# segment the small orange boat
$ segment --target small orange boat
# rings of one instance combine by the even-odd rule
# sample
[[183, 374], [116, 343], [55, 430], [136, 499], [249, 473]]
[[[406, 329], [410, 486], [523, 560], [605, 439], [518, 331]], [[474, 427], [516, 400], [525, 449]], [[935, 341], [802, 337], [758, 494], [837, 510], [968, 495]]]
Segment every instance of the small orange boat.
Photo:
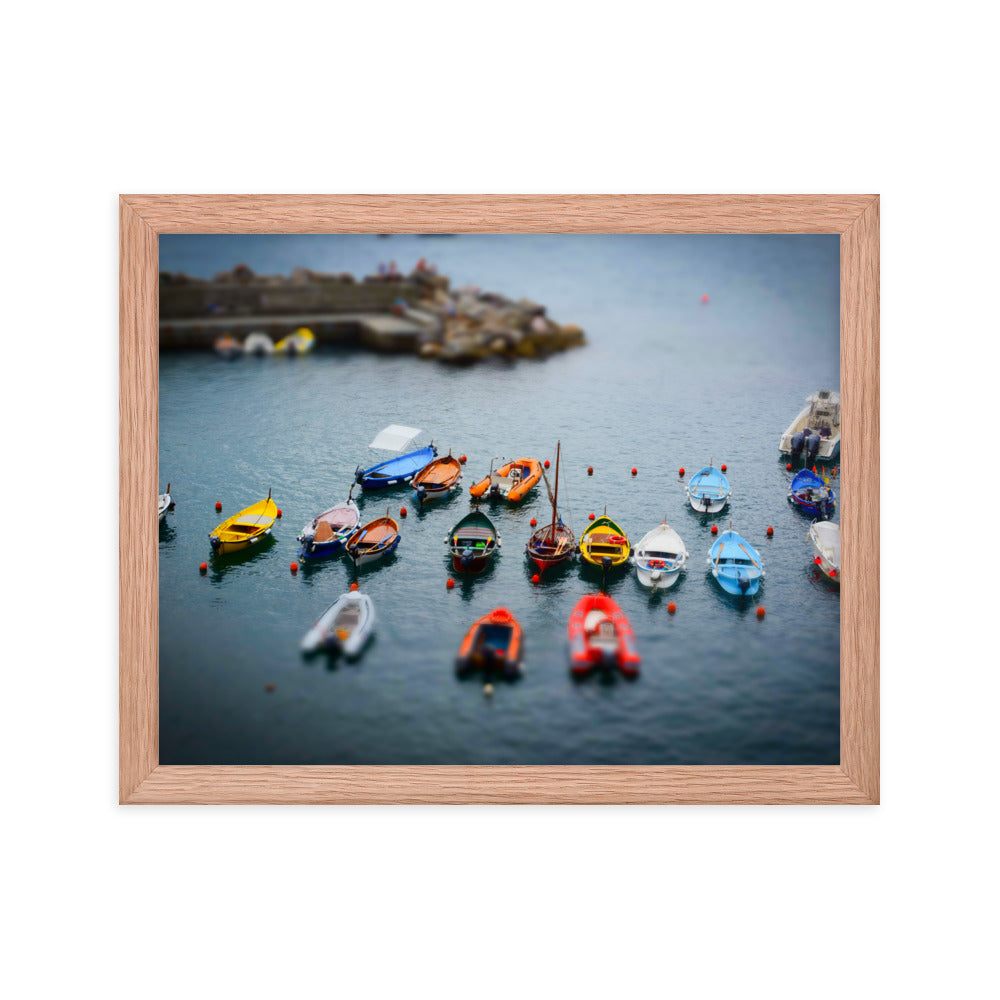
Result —
[[505, 499], [512, 503], [520, 502], [542, 477], [542, 464], [535, 458], [521, 458], [507, 463], [494, 470], [491, 466], [490, 474], [470, 487], [470, 493], [473, 498]]
[[456, 670], [459, 676], [464, 676], [477, 669], [491, 675], [497, 672], [510, 680], [521, 675], [520, 663], [522, 652], [522, 628], [510, 611], [502, 607], [498, 607], [475, 622], [466, 634], [456, 659]]
[[421, 505], [425, 502], [447, 496], [458, 487], [462, 478], [462, 467], [460, 462], [449, 453], [447, 456], [435, 459], [418, 472], [411, 481], [417, 502]]

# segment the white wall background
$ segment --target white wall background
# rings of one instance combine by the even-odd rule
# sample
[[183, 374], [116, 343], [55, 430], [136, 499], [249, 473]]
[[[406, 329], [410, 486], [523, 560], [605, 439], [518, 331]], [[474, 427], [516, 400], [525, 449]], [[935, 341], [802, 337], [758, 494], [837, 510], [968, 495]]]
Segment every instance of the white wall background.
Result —
[[[346, 12], [321, 5], [183, 3], [19, 6], [5, 12], [3, 279], [3, 524], [38, 526], [4, 533], [4, 658], [0, 727], [6, 772], [3, 984], [12, 997], [427, 996], [966, 996], [987, 991], [996, 939], [995, 715], [998, 690], [991, 577], [982, 573], [995, 499], [996, 420], [988, 418], [997, 354], [994, 34], [970, 2], [939, 8], [871, 3], [635, 4], [379, 5]], [[883, 805], [877, 808], [121, 808], [116, 805], [117, 193], [178, 192], [878, 192], [882, 193]], [[957, 472], [977, 461], [985, 496], [963, 485], [957, 499], [969, 508], [965, 538], [934, 532]]]

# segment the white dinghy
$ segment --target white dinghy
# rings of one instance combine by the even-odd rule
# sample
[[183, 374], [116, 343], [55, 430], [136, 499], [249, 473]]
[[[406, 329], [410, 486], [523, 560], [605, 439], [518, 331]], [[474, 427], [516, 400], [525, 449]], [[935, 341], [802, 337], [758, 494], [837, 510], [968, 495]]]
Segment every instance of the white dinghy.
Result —
[[631, 561], [636, 568], [638, 581], [642, 586], [654, 589], [669, 588], [675, 584], [688, 559], [688, 553], [684, 544], [677, 532], [664, 521], [644, 535], [636, 547]]
[[311, 653], [323, 650], [332, 653], [342, 652], [351, 660], [359, 655], [370, 636], [374, 626], [375, 615], [373, 602], [368, 595], [352, 591], [340, 596], [320, 617], [302, 640], [301, 646], [302, 652]]
[[158, 495], [158, 517], [161, 522], [164, 519], [167, 512], [174, 505], [170, 493], [170, 486], [169, 482], [166, 492]]
[[817, 554], [814, 561], [823, 573], [834, 583], [839, 584], [840, 580], [841, 540], [840, 528], [839, 524], [829, 521], [815, 521], [809, 529], [808, 536]]
[[818, 460], [828, 461], [836, 457], [840, 449], [841, 429], [841, 416], [840, 393], [824, 389], [814, 393], [807, 398], [807, 406], [798, 414], [779, 440], [779, 452], [790, 456], [793, 462], [798, 461], [800, 457], [810, 464]]

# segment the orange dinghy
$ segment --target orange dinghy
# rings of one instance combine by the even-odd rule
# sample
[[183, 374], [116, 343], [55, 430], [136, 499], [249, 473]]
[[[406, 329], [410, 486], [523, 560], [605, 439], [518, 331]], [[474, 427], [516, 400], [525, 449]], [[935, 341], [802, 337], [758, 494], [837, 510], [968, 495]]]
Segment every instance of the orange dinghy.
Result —
[[491, 474], [470, 487], [470, 493], [473, 498], [505, 499], [512, 503], [520, 502], [542, 477], [542, 464], [535, 458], [521, 458], [507, 463], [494, 470], [491, 466]]
[[521, 675], [520, 663], [522, 651], [522, 628], [507, 608], [498, 607], [475, 622], [466, 634], [456, 659], [456, 670], [459, 676], [465, 676], [476, 669], [488, 674], [498, 673], [511, 680]]
[[633, 631], [625, 615], [613, 600], [604, 594], [582, 596], [571, 614], [568, 628], [571, 670], [574, 675], [581, 676], [588, 674], [595, 668], [609, 669], [616, 666], [626, 678], [638, 676], [641, 659], [635, 649]]
[[411, 484], [414, 488], [415, 498], [419, 504], [446, 496], [457, 488], [462, 478], [462, 467], [458, 459], [454, 458], [449, 451], [448, 456], [434, 459], [413, 477]]

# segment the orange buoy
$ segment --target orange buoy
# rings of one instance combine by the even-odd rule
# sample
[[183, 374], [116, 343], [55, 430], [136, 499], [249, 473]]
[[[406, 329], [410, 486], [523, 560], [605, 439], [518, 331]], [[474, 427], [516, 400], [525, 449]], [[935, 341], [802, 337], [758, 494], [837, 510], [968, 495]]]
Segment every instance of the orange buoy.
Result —
[[756, 616], [757, 614], [758, 619], [763, 619], [765, 615], [765, 609], [763, 606], [759, 606], [756, 611]]
[[202, 562], [199, 566], [200, 573], [205, 574], [207, 571], [207, 562]]
[[724, 474], [727, 470], [727, 466], [724, 462], [721, 466], [721, 470]]
[[814, 562], [817, 566], [821, 565], [821, 558], [818, 556], [814, 558]]
[[773, 526], [768, 526], [766, 533], [768, 537], [772, 537], [774, 533], [774, 531]]
[[588, 476], [592, 476], [594, 471], [592, 466], [589, 466], [587, 470]]
[[546, 469], [550, 467], [550, 461], [546, 459], [543, 464]]
[[638, 468], [634, 467], [631, 470], [631, 475], [636, 477], [637, 473], [637, 469]]
[[815, 474], [817, 474], [817, 470], [815, 464], [812, 468], [812, 472]]
[[711, 532], [713, 535], [717, 534], [718, 530], [718, 526], [713, 524], [711, 528]]
[[276, 689], [276, 687], [273, 683], [265, 684], [265, 691], [269, 693], [273, 693]]
[[215, 508], [217, 512], [221, 512], [222, 508], [222, 503], [220, 502], [216, 502], [215, 507]]
[[594, 513], [590, 513], [589, 516], [589, 520], [593, 521], [595, 518], [595, 517]]
[[837, 575], [837, 571], [835, 569], [831, 569], [829, 574], [831, 578], [836, 576]]
[[280, 519], [282, 516], [282, 512], [280, 508], [278, 508], [276, 514], [276, 518]]
[[453, 589], [455, 585], [453, 578], [448, 578], [446, 582], [446, 589]]
[[297, 562], [292, 562], [290, 565], [290, 570], [293, 574], [297, 573], [299, 567], [298, 566]]
[[701, 296], [701, 302], [706, 305], [709, 301], [709, 297], [706, 293]]
[[787, 471], [791, 471], [792, 469], [792, 465], [791, 463], [787, 463], [786, 465], [786, 469]]
[[531, 527], [535, 527], [537, 525], [537, 521], [534, 517], [529, 522]]
[[405, 507], [401, 507], [400, 510], [400, 516], [405, 518], [407, 515], [407, 511]]
[[358, 586], [357, 582], [352, 582], [350, 585], [349, 590], [353, 592], [358, 590]]
[[679, 476], [682, 477], [685, 475], [685, 470], [682, 466], [679, 470]]
[[668, 613], [672, 615], [676, 612], [676, 605], [674, 602], [670, 602], [667, 607]]
[[531, 583], [537, 585], [540, 581], [540, 576], [536, 572], [531, 578]]

